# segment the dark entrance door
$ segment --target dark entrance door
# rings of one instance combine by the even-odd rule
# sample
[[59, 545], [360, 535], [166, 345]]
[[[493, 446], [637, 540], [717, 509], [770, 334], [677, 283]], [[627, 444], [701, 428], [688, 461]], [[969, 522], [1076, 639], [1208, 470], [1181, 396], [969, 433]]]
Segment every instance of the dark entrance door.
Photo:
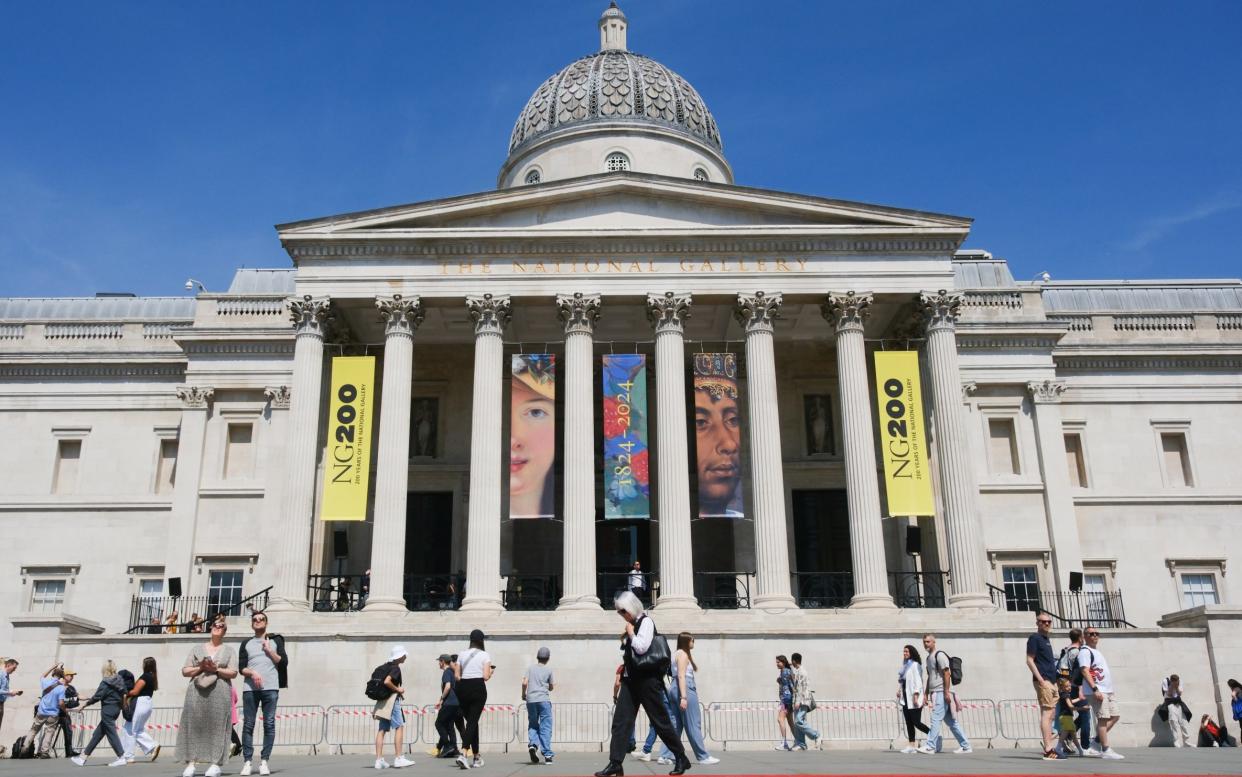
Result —
[[[615, 519], [596, 521], [596, 539], [598, 595], [604, 608], [611, 608], [615, 594], [626, 589], [629, 572], [635, 559], [640, 562], [644, 572], [652, 572], [655, 567], [651, 553], [652, 532], [650, 522], [646, 520], [631, 521]], [[647, 604], [651, 603], [652, 581], [647, 578]]]
[[451, 587], [450, 568], [453, 513], [453, 492], [412, 492], [408, 494], [405, 558], [405, 596], [408, 607], [413, 610], [440, 608], [444, 602], [452, 602], [454, 592]]
[[853, 595], [852, 566], [848, 511], [845, 490], [796, 490], [792, 492], [797, 574], [797, 595], [801, 607], [846, 607]]

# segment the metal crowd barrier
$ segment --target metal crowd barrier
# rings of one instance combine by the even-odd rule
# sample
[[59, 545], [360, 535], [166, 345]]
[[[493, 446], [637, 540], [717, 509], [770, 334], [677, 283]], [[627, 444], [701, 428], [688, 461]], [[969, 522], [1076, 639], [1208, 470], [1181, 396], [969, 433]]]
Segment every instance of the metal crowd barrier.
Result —
[[707, 706], [705, 725], [707, 737], [721, 743], [723, 749], [727, 750], [729, 742], [776, 741], [780, 738], [779, 728], [776, 717], [780, 705], [776, 701], [739, 701], [737, 702], [714, 702]]
[[[640, 706], [637, 711], [635, 726], [637, 748], [641, 749], [648, 734], [650, 726], [650, 721], [644, 709]], [[703, 734], [705, 739], [709, 738], [707, 731], [707, 708], [701, 701], [699, 705], [700, 717], [703, 722]], [[615, 708], [610, 708], [607, 737], [605, 743], [611, 739], [611, 718]], [[653, 752], [658, 754], [661, 750], [662, 746], [658, 738], [653, 747]], [[683, 741], [687, 740], [683, 732]]]
[[[552, 743], [591, 744], [598, 744], [602, 753], [605, 743], [610, 742], [612, 710], [611, 706], [605, 703], [570, 703], [554, 702], [552, 706], [553, 729], [552, 736]], [[529, 725], [525, 705], [521, 705], [517, 721], [518, 733], [528, 729]]]
[[[323, 742], [326, 724], [326, 709], [317, 705], [294, 705], [284, 706], [278, 705], [276, 717], [277, 722], [276, 739], [277, 746], [310, 747], [312, 754], [317, 754], [317, 746]], [[253, 742], [257, 750], [263, 738], [263, 725], [264, 717], [260, 708], [258, 712], [253, 735]], [[243, 724], [239, 717], [239, 727]], [[239, 728], [239, 735], [243, 731]]]
[[[310, 747], [313, 752], [317, 752], [317, 746], [323, 742], [326, 715], [324, 708], [316, 705], [280, 706], [277, 713], [277, 746], [300, 747]], [[144, 729], [161, 747], [171, 748], [175, 746], [182, 707], [153, 707]], [[96, 707], [71, 714], [71, 723], [77, 749], [83, 748], [100, 721], [100, 710]], [[262, 715], [260, 710], [254, 734], [256, 746], [262, 743]], [[124, 740], [124, 719], [118, 719], [117, 729]], [[241, 734], [240, 709], [237, 731]]]
[[[479, 741], [480, 749], [489, 745], [504, 745], [504, 751], [508, 753], [508, 745], [516, 739], [518, 722], [517, 709], [514, 705], [496, 704], [487, 704], [484, 709], [479, 721]], [[525, 713], [524, 704], [521, 712]]]
[[[180, 717], [182, 711], [182, 707], [153, 707], [144, 729], [161, 747], [171, 748], [175, 746]], [[82, 750], [100, 722], [100, 708], [92, 707], [78, 713], [77, 719], [73, 721], [73, 729], [75, 733], [75, 749]], [[123, 718], [118, 718], [117, 729], [123, 741], [125, 737]]]
[[995, 703], [1000, 737], [1014, 742], [1016, 748], [1022, 740], [1034, 740], [1042, 743], [1042, 734], [1040, 730], [1040, 708], [1036, 701], [1009, 699]]
[[[893, 741], [903, 735], [903, 719], [899, 705], [894, 699], [878, 700], [817, 700], [817, 708], [808, 715], [808, 723], [820, 733], [822, 739], [830, 741], [878, 741], [887, 742], [891, 750]], [[771, 715], [775, 719], [775, 710]]]
[[[978, 741], [986, 739], [988, 748], [993, 748], [993, 740], [1001, 736], [997, 714], [997, 705], [992, 699], [959, 699], [960, 711], [955, 711], [956, 716], [972, 745]], [[1035, 724], [1038, 730], [1038, 719]]]
[[[360, 746], [373, 745], [377, 731], [377, 723], [373, 716], [374, 704], [354, 704], [352, 705], [333, 705], [324, 710], [323, 742], [330, 748], [336, 748], [337, 753], [343, 753], [343, 746]], [[408, 753], [411, 747], [419, 741], [424, 713], [424, 709], [414, 705], [402, 704], [404, 720], [404, 747]]]

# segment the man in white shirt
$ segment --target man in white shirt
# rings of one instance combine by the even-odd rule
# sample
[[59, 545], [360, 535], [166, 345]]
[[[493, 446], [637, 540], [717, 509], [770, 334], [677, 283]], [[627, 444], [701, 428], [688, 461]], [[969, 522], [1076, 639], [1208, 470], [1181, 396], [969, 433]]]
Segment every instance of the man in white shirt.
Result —
[[1078, 658], [1084, 681], [1089, 687], [1087, 694], [1097, 726], [1096, 737], [1085, 754], [1116, 760], [1125, 758], [1109, 746], [1109, 732], [1120, 719], [1119, 707], [1116, 701], [1109, 665], [1099, 649], [1100, 633], [1096, 627], [1088, 627], [1085, 633], [1087, 646], [1079, 651]]
[[646, 584], [645, 575], [642, 571], [640, 562], [636, 559], [628, 576], [627, 585], [628, 590], [636, 595], [641, 601], [646, 602], [647, 585]]

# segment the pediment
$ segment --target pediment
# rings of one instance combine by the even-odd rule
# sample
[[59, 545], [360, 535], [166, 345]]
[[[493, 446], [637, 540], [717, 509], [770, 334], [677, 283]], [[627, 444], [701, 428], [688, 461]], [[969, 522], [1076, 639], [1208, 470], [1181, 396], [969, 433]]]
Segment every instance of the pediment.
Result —
[[970, 220], [966, 218], [742, 187], [631, 173], [613, 173], [533, 186], [526, 186], [288, 224], [277, 226], [282, 239], [411, 237], [462, 234], [514, 233], [681, 233], [698, 230], [742, 232], [804, 228], [832, 231], [853, 227], [869, 230], [933, 231], [969, 229]]

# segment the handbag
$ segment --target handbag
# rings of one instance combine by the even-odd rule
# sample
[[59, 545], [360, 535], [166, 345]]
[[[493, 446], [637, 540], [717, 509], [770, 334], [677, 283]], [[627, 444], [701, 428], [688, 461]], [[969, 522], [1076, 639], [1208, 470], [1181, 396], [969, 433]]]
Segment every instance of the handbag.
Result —
[[651, 643], [646, 653], [639, 655], [630, 650], [630, 665], [635, 672], [647, 675], [656, 675], [668, 673], [671, 663], [671, 655], [666, 638], [653, 625], [654, 632]]
[[806, 693], [807, 703], [807, 707], [808, 711], [813, 711], [817, 709], [817, 704], [814, 691], [808, 690]]

